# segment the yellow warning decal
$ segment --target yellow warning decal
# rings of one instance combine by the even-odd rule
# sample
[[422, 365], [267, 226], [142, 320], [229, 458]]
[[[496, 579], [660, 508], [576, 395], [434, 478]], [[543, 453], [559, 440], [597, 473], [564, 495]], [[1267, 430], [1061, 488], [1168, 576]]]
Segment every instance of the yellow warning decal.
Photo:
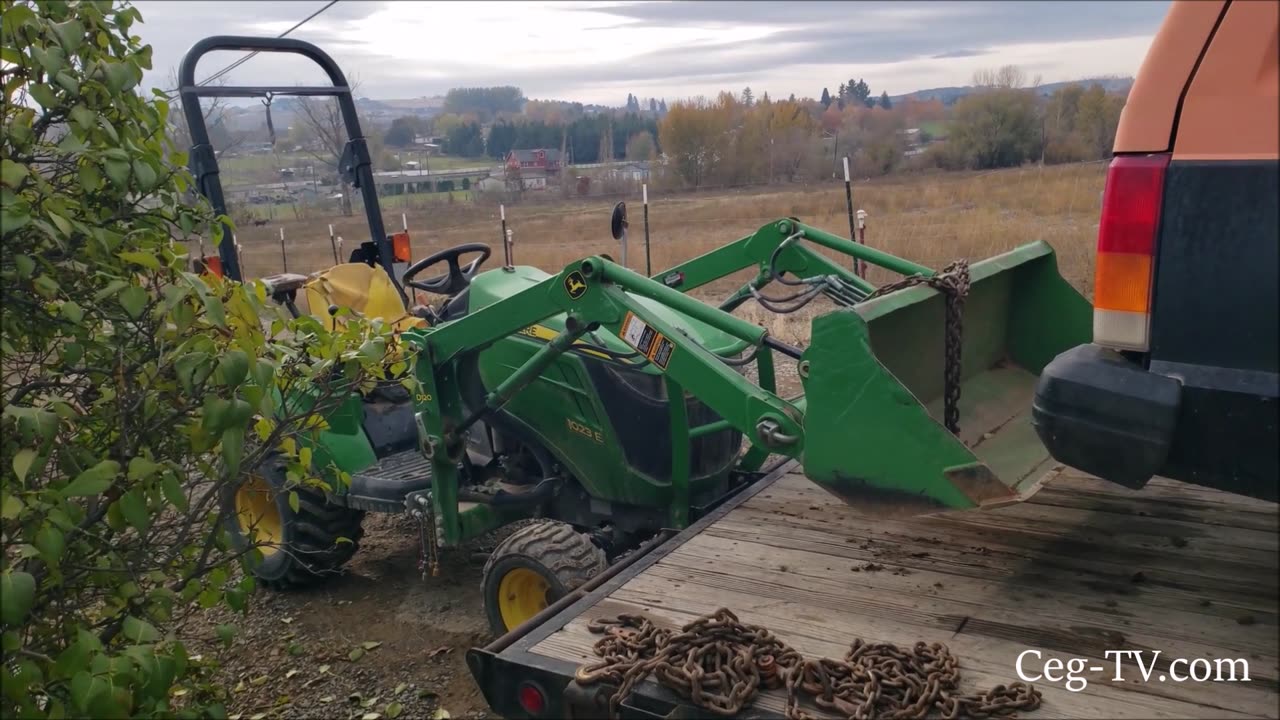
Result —
[[628, 311], [618, 333], [621, 338], [661, 369], [666, 370], [674, 350], [674, 343], [632, 313]]

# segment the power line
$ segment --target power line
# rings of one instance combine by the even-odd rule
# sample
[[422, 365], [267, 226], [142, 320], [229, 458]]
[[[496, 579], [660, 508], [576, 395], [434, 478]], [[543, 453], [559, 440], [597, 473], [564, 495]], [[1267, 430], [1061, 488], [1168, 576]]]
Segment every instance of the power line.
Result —
[[[230, 72], [262, 52], [261, 50], [255, 50], [205, 79], [196, 85], [205, 86]], [[277, 36], [277, 39], [285, 37], [315, 18], [336, 4], [340, 0], [330, 0], [325, 5]], [[172, 96], [172, 94], [178, 92], [177, 88], [167, 91], [166, 95]]]

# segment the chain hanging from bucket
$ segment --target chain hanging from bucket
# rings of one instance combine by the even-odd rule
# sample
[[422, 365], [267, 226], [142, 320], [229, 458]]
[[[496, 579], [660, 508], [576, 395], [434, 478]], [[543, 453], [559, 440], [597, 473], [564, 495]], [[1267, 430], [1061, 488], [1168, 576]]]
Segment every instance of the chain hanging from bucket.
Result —
[[787, 720], [807, 720], [812, 717], [799, 706], [803, 696], [818, 707], [848, 718], [1009, 718], [1018, 710], [1034, 710], [1041, 705], [1041, 693], [1025, 682], [996, 686], [982, 693], [959, 694], [959, 663], [944, 644], [919, 642], [909, 649], [886, 643], [869, 643], [856, 639], [843, 660], [807, 659], [760, 626], [743, 623], [729, 610], [724, 608], [688, 623], [678, 631], [659, 628], [641, 614], [591, 621], [589, 631], [604, 635], [593, 647], [601, 661], [580, 667], [574, 681], [583, 686], [604, 682], [617, 687], [609, 701], [610, 718], [617, 718], [619, 707], [635, 686], [650, 676], [709, 714], [735, 716], [752, 703], [760, 690], [785, 688]]
[[967, 261], [962, 259], [949, 264], [939, 273], [932, 276], [912, 275], [901, 280], [883, 285], [866, 297], [864, 301], [909, 287], [924, 284], [934, 288], [945, 295], [946, 303], [944, 386], [944, 426], [954, 434], [959, 434], [959, 403], [961, 388], [963, 321], [963, 307], [970, 288], [969, 268]]

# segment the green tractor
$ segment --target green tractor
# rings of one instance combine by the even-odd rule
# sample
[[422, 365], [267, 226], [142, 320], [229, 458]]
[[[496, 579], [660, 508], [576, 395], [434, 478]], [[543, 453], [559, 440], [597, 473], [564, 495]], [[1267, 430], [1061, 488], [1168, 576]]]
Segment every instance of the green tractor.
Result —
[[[240, 543], [266, 543], [257, 575], [268, 587], [295, 587], [333, 576], [356, 551], [365, 512], [408, 513], [421, 524], [424, 566], [434, 569], [439, 552], [523, 520], [490, 555], [482, 576], [486, 615], [497, 634], [515, 628], [664, 528], [684, 528], [768, 470], [771, 460], [802, 459], [807, 477], [841, 500], [873, 513], [922, 512], [995, 506], [1023, 498], [1052, 461], [1031, 428], [1029, 402], [1039, 372], [1057, 353], [1089, 339], [1089, 304], [1058, 275], [1050, 247], [1038, 242], [981, 263], [940, 273], [785, 217], [709, 253], [647, 278], [598, 255], [575, 261], [554, 274], [511, 263], [481, 271], [491, 249], [477, 243], [447, 249], [398, 271], [381, 219], [368, 154], [342, 73], [322, 50], [296, 40], [214, 36], [192, 47], [181, 67], [181, 98], [195, 144], [191, 160], [202, 192], [223, 212], [217, 168], [199, 110], [200, 95], [333, 95], [339, 100], [350, 136], [344, 169], [363, 195], [372, 238], [360, 255], [328, 274], [366, 276], [365, 293], [346, 294], [369, 315], [399, 324], [401, 340], [415, 351], [416, 390], [386, 389], [344, 399], [313, 453], [332, 479], [327, 493], [302, 493], [296, 511], [287, 503], [282, 468], [268, 461], [223, 499]], [[300, 53], [322, 65], [334, 87], [200, 87], [193, 82], [195, 61], [215, 48]], [[810, 347], [793, 347], [731, 312], [751, 299], [773, 312], [792, 313], [821, 296], [840, 308], [814, 319]], [[335, 286], [321, 275], [268, 277], [273, 296], [291, 308], [298, 289], [306, 288], [314, 311]], [[693, 299], [688, 292], [751, 267], [757, 275], [717, 307]], [[854, 258], [903, 274], [904, 282], [879, 290], [850, 269]], [[805, 393], [784, 399], [775, 387], [775, 355], [795, 364]], [[442, 298], [435, 305], [408, 308], [405, 286]], [[223, 272], [239, 280], [234, 243], [221, 243]]]

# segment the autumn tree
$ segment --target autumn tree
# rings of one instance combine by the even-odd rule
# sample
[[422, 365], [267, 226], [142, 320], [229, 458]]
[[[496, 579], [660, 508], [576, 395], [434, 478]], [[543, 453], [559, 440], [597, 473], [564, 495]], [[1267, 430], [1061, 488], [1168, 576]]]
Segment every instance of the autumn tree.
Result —
[[631, 136], [627, 143], [625, 156], [627, 160], [634, 161], [646, 161], [651, 160], [656, 157], [656, 144], [652, 135], [649, 131], [644, 131]]
[[984, 169], [1018, 165], [1036, 154], [1040, 130], [1035, 95], [1030, 91], [996, 86], [988, 90], [963, 97], [956, 104], [950, 125], [948, 145], [958, 161], [968, 167]]

